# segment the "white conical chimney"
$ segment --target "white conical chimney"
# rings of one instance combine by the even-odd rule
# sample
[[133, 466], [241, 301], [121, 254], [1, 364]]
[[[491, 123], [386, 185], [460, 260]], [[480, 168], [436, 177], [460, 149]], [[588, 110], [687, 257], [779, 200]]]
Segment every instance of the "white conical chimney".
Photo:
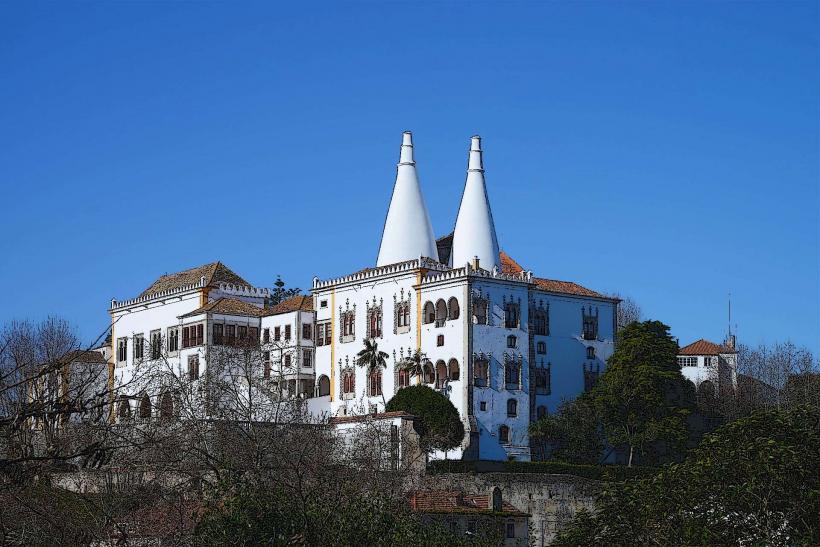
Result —
[[415, 164], [411, 131], [406, 131], [403, 135], [403, 139], [395, 184], [383, 231], [377, 262], [377, 267], [422, 257], [437, 258], [438, 254], [432, 227], [419, 184]]
[[496, 266], [500, 268], [499, 249], [492, 215], [485, 185], [481, 141], [480, 136], [472, 136], [466, 181], [454, 231], [450, 264], [454, 267], [461, 267], [477, 258], [482, 269], [491, 270]]

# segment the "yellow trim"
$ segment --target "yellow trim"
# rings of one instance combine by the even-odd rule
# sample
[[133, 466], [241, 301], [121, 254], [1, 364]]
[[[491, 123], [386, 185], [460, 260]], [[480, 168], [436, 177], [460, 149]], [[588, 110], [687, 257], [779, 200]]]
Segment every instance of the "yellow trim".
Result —
[[335, 309], [335, 289], [331, 289], [331, 315], [330, 328], [331, 332], [330, 365], [330, 401], [334, 401], [335, 379], [335, 326], [336, 322]]
[[204, 288], [200, 291], [200, 307], [204, 306], [208, 303], [208, 299], [209, 289], [208, 287]]
[[[417, 316], [416, 345], [416, 350], [421, 352], [421, 344], [422, 314], [422, 297], [421, 292], [422, 270], [419, 270], [417, 274], [416, 285], [418, 287], [416, 291]], [[421, 384], [424, 373], [423, 363], [422, 366], [422, 374], [416, 378], [417, 384]]]

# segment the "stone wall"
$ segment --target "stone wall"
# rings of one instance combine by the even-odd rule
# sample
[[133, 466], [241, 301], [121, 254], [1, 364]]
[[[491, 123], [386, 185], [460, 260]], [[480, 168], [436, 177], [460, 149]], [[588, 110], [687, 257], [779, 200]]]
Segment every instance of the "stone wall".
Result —
[[568, 475], [529, 473], [450, 473], [446, 474], [427, 475], [423, 480], [423, 487], [431, 489], [461, 490], [467, 493], [490, 492], [493, 487], [498, 486], [501, 490], [504, 499], [520, 510], [531, 514], [530, 522], [531, 544], [540, 547], [551, 543], [563, 525], [572, 519], [576, 513], [582, 509], [593, 510], [596, 497], [603, 485], [599, 481]]

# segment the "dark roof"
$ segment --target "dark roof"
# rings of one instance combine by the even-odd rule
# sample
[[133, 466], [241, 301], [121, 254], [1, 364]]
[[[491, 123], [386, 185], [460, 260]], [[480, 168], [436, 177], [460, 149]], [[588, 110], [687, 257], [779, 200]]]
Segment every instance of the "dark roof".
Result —
[[61, 360], [62, 362], [69, 363], [79, 362], [86, 363], [96, 363], [103, 364], [107, 362], [101, 352], [90, 350], [75, 350], [65, 354]]
[[712, 356], [721, 354], [736, 353], [736, 351], [725, 346], [708, 341], [704, 339], [701, 339], [681, 348], [678, 353], [680, 355], [708, 355]]
[[[490, 506], [490, 494], [465, 494], [460, 491], [434, 490], [414, 491], [409, 494], [409, 503], [412, 510], [423, 513], [476, 514], [494, 514]], [[529, 516], [529, 514], [519, 510], [511, 504], [502, 500], [502, 510], [498, 514], [505, 516]]]
[[297, 311], [313, 311], [313, 300], [311, 296], [303, 295], [298, 295], [287, 299], [276, 305], [264, 311], [264, 315], [268, 316]]
[[213, 313], [225, 315], [244, 316], [260, 317], [264, 315], [267, 310], [241, 300], [223, 297], [215, 300], [195, 310], [185, 314], [179, 317], [184, 318], [202, 314], [203, 313]]
[[139, 295], [141, 297], [197, 283], [203, 277], [205, 277], [207, 286], [218, 283], [226, 283], [243, 286], [250, 286], [250, 284], [219, 261], [171, 274], [166, 274], [160, 277], [150, 286]]
[[413, 415], [403, 411], [391, 411], [388, 412], [369, 414], [336, 417], [330, 418], [329, 423], [334, 425], [337, 424], [361, 422], [371, 420], [389, 419], [398, 418], [407, 418], [414, 419]]
[[453, 232], [436, 240], [436, 243], [438, 255], [438, 261], [443, 264], [448, 264], [451, 255], [454, 232]]

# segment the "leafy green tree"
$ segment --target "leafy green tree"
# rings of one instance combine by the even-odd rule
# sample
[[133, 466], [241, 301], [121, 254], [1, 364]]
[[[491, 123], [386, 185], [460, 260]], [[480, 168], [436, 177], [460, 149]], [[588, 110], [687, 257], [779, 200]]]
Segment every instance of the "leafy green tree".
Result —
[[[368, 379], [374, 371], [382, 370], [386, 368], [387, 363], [387, 359], [390, 355], [378, 349], [378, 343], [373, 339], [364, 339], [364, 348], [358, 352], [356, 360], [357, 365], [366, 369]], [[382, 390], [382, 398], [386, 406], [386, 401]]]
[[574, 400], [562, 403], [554, 414], [544, 416], [530, 425], [530, 440], [544, 458], [549, 453], [550, 458], [572, 463], [589, 464], [598, 463], [604, 448], [602, 433], [594, 403], [588, 396], [583, 395]]
[[446, 451], [459, 447], [464, 437], [464, 427], [457, 410], [450, 400], [440, 393], [424, 385], [416, 385], [400, 389], [392, 399], [386, 405], [386, 411], [404, 411], [415, 416], [420, 419], [419, 433], [422, 446], [425, 450], [439, 450]]
[[580, 513], [553, 544], [560, 547], [583, 545], [667, 545], [671, 546], [718, 545], [790, 546], [820, 544], [820, 437], [820, 408], [806, 406], [787, 411], [760, 411], [724, 426], [704, 438], [683, 463], [667, 465], [656, 475], [649, 478], [610, 485], [597, 502], [594, 514]]
[[681, 375], [677, 360], [678, 345], [669, 333], [669, 327], [658, 321], [632, 322], [620, 331], [617, 349], [609, 359], [607, 368], [592, 392], [591, 396], [602, 420], [607, 439], [613, 446], [626, 445], [629, 451], [628, 464], [631, 468], [636, 450], [642, 452], [649, 443], [662, 440], [672, 446], [681, 446], [687, 439], [686, 417], [694, 405], [694, 394], [690, 383]]

